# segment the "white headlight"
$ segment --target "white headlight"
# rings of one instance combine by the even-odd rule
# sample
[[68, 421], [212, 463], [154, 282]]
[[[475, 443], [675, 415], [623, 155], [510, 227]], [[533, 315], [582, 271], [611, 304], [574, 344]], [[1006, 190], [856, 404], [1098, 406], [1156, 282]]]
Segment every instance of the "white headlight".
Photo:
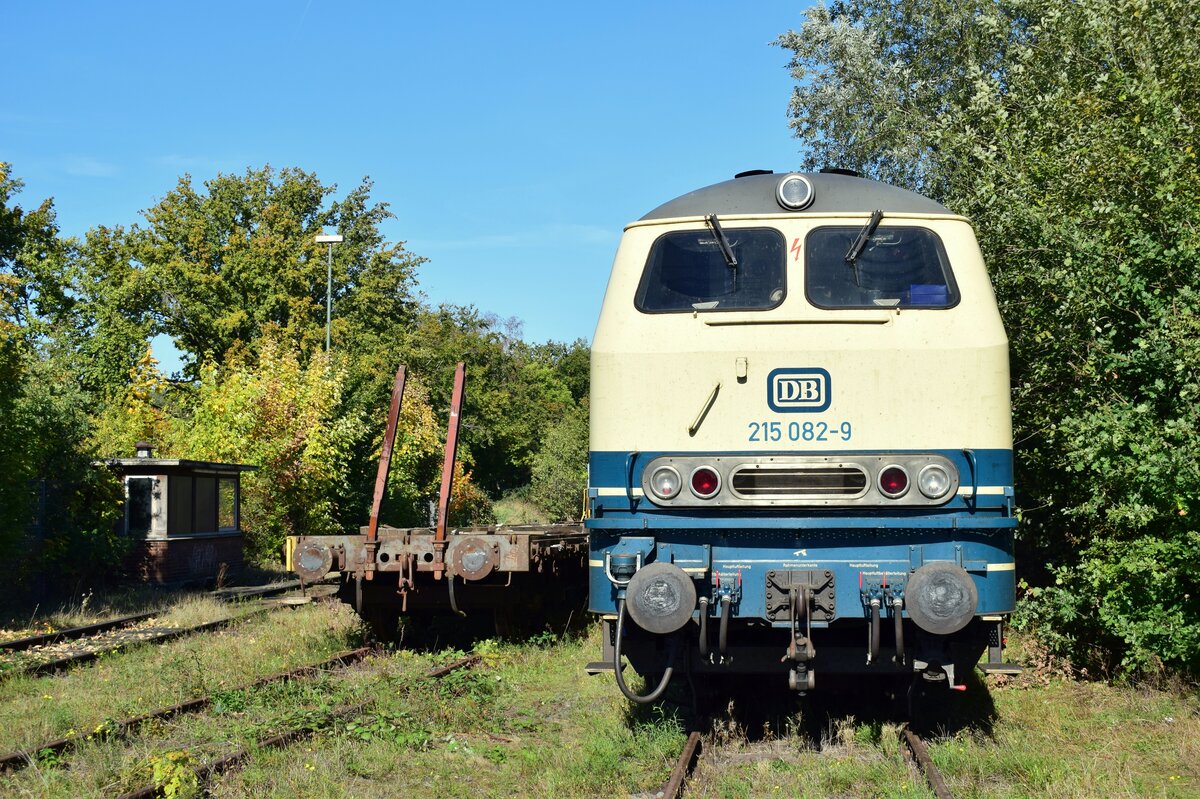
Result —
[[918, 478], [918, 485], [920, 492], [930, 499], [939, 499], [946, 495], [952, 484], [950, 476], [942, 466], [934, 464], [929, 464], [922, 469]]
[[650, 489], [658, 498], [666, 500], [675, 498], [679, 493], [682, 481], [677, 470], [670, 466], [662, 466], [653, 473], [649, 482]]
[[790, 174], [781, 179], [777, 186], [777, 200], [782, 207], [791, 211], [798, 211], [803, 209], [811, 203], [814, 197], [814, 190], [812, 185], [806, 177], [796, 174]]

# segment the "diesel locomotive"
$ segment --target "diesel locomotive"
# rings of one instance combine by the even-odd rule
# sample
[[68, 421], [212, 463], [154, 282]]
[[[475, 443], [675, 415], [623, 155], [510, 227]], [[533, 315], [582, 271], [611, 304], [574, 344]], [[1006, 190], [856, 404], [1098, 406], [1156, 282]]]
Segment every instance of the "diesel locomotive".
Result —
[[[628, 698], [642, 703], [660, 698], [673, 673], [775, 676], [802, 693], [816, 688], [818, 673], [897, 675], [959, 689], [968, 669], [1002, 670], [1003, 627], [1015, 601], [1013, 465], [1007, 338], [970, 221], [922, 195], [835, 169], [816, 173], [751, 172], [670, 200], [624, 228], [592, 345], [588, 517], [589, 610], [603, 619], [603, 658]], [[621, 671], [625, 660], [646, 680], [646, 694], [631, 689]]]

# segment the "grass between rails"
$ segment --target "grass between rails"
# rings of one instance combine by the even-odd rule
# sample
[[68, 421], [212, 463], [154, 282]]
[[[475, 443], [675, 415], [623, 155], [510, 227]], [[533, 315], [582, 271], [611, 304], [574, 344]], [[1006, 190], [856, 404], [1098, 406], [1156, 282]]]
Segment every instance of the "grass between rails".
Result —
[[[95, 739], [64, 758], [66, 769], [50, 761], [0, 780], [0, 795], [50, 797], [114, 795], [154, 779], [188, 794], [192, 768], [288, 727], [311, 725], [318, 734], [287, 749], [258, 752], [246, 766], [216, 781], [211, 795], [279, 797], [596, 797], [651, 791], [662, 784], [684, 740], [684, 725], [667, 710], [631, 710], [608, 677], [586, 677], [581, 668], [599, 648], [598, 631], [560, 641], [546, 634], [523, 644], [482, 642], [483, 664], [436, 681], [422, 677], [433, 664], [455, 657], [401, 650], [320, 679], [244, 692], [232, 689], [261, 675], [322, 658], [355, 644], [361, 631], [346, 607], [311, 605], [245, 623], [227, 632], [123, 654], [59, 677], [0, 684], [0, 749], [17, 748], [109, 718], [142, 712], [201, 693], [217, 691], [217, 703], [208, 711], [155, 726], [125, 743]], [[989, 691], [976, 683], [967, 697], [974, 721], [930, 740], [931, 750], [957, 797], [1192, 797], [1200, 795], [1200, 700], [1185, 691], [1165, 692], [1029, 677], [994, 685]], [[832, 691], [819, 703], [789, 703], [755, 744], [741, 743], [738, 715], [718, 726], [687, 797], [927, 797], [933, 795], [903, 761], [896, 723], [827, 710], [840, 704]], [[374, 704], [357, 716], [329, 724], [331, 706], [370, 699]]]
[[[74, 599], [56, 605], [46, 606], [30, 604], [21, 608], [6, 606], [0, 607], [0, 641], [9, 641], [30, 636], [45, 634], [104, 621], [122, 616], [160, 609], [165, 611], [190, 599], [212, 596], [206, 591], [190, 590], [181, 592], [175, 588], [141, 583], [109, 592], [93, 593], [89, 591]], [[239, 577], [239, 585], [253, 586], [274, 584], [291, 579], [292, 575], [277, 568], [249, 567]]]
[[[311, 605], [280, 611], [234, 624], [229, 628], [156, 646], [140, 646], [101, 657], [96, 663], [50, 677], [13, 676], [0, 683], [0, 750], [8, 752], [27, 748], [53, 738], [78, 735], [84, 738], [109, 721], [144, 713], [215, 691], [232, 688], [268, 674], [327, 657], [360, 640], [361, 632], [355, 616], [343, 607]], [[169, 617], [174, 624], [195, 623], [208, 615], [191, 606]], [[213, 602], [216, 619], [234, 608]]]
[[[1046, 797], [1084, 799], [1095, 797], [1167, 797], [1174, 799], [1200, 796], [1200, 702], [1194, 692], [1178, 689], [1170, 692], [1054, 679], [1019, 678], [985, 687], [973, 680], [970, 696], [950, 698], [964, 706], [952, 716], [952, 730], [928, 736], [931, 755], [957, 799]], [[863, 720], [829, 711], [839, 700], [826, 696], [819, 711], [806, 701], [787, 722], [785, 734], [769, 734], [749, 745], [718, 729], [710, 757], [701, 764], [687, 797], [862, 797], [932, 797], [932, 791], [905, 764], [896, 721]]]
[[[498, 645], [490, 641], [481, 646], [485, 661], [479, 666], [405, 692], [378, 694], [372, 710], [288, 751], [266, 753], [247, 769], [222, 781], [213, 796], [343, 797], [427, 796], [450, 797], [572, 797], [617, 796], [658, 786], [665, 778], [685, 737], [680, 724], [668, 719], [632, 720], [610, 681], [587, 677], [580, 668], [599, 641], [591, 637], [550, 644]], [[401, 661], [414, 655], [401, 651], [394, 656]]]

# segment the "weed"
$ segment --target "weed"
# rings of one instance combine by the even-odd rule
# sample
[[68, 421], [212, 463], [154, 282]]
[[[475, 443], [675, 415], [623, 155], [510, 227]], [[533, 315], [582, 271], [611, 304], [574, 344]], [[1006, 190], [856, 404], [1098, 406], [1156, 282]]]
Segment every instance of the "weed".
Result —
[[184, 652], [182, 657], [172, 663], [173, 668], [180, 674], [180, 684], [186, 687], [186, 691], [192, 695], [204, 695], [207, 691], [207, 670], [199, 652], [193, 649]]
[[161, 755], [152, 756], [150, 760], [153, 776], [153, 784], [166, 799], [186, 799], [197, 795], [199, 791], [199, 781], [193, 765], [193, 758], [188, 750], [174, 750]]
[[245, 691], [239, 690], [218, 690], [211, 693], [213, 712], [217, 714], [244, 712], [247, 706], [247, 699]]
[[39, 766], [43, 768], [57, 768], [62, 764], [62, 760], [58, 752], [50, 748], [45, 748], [38, 751], [36, 755], [36, 761]]
[[413, 751], [424, 751], [432, 747], [433, 736], [425, 729], [414, 726], [411, 717], [403, 714], [397, 718], [390, 719], [377, 715], [365, 715], [345, 724], [343, 730], [346, 735], [364, 742], [379, 740], [390, 742], [401, 749]]
[[527, 643], [532, 646], [539, 648], [548, 648], [554, 645], [558, 642], [559, 636], [551, 630], [547, 629], [532, 636], [527, 639]]
[[438, 680], [437, 685], [437, 693], [445, 698], [458, 697], [466, 697], [476, 703], [486, 703], [491, 701], [495, 698], [501, 677], [490, 674], [485, 670], [475, 669], [460, 669], [449, 673]]

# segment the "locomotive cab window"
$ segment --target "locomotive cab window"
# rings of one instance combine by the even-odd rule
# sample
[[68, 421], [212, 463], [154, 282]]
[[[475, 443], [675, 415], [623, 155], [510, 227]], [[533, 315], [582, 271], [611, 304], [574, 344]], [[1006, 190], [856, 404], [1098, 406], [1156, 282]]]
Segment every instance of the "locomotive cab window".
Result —
[[818, 227], [806, 237], [805, 291], [809, 302], [818, 307], [829, 309], [897, 307], [906, 308], [950, 308], [959, 302], [959, 294], [942, 244], [935, 232], [922, 228], [878, 226], [855, 255], [854, 245], [862, 227]]
[[[652, 246], [635, 298], [635, 305], [641, 311], [650, 313], [739, 310], [767, 310], [781, 305], [786, 293], [786, 254], [784, 237], [776, 230], [764, 228], [743, 229], [719, 228], [720, 234], [712, 229], [670, 232], [659, 237]], [[729, 249], [722, 246], [721, 235]]]

